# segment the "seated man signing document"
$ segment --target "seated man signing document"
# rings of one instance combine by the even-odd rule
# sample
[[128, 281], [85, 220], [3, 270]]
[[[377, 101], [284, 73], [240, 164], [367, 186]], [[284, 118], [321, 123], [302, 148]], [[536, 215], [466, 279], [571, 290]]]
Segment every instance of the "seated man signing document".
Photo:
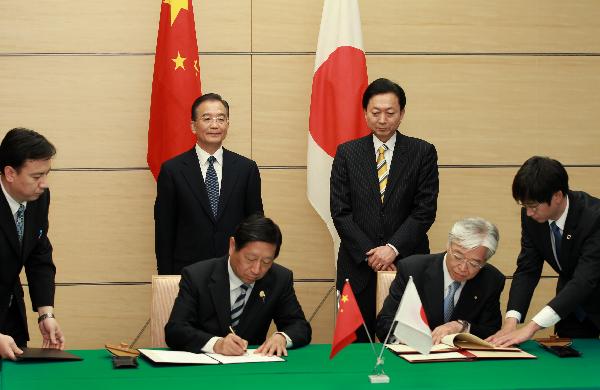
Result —
[[[309, 343], [311, 339], [311, 328], [294, 293], [292, 271], [274, 262], [281, 247], [282, 237], [279, 227], [270, 219], [260, 215], [252, 215], [240, 223], [229, 243], [229, 255], [196, 263], [183, 268], [179, 293], [165, 328], [165, 339], [169, 348], [197, 353], [202, 352], [229, 355], [243, 355], [249, 345], [261, 345], [256, 352], [268, 355], [287, 355], [287, 349], [300, 347]], [[267, 333], [272, 319], [275, 323], [278, 331], [267, 338]]]
[[378, 316], [377, 327], [377, 335], [380, 340], [384, 340], [393, 322], [395, 314], [410, 276], [412, 276], [432, 332], [433, 344], [440, 343], [442, 338], [447, 335], [462, 332], [468, 332], [482, 338], [488, 337], [501, 327], [500, 295], [504, 287], [505, 276], [493, 266], [487, 263], [496, 250], [499, 238], [498, 230], [493, 224], [481, 218], [468, 218], [459, 221], [454, 224], [448, 236], [447, 252], [427, 255], [413, 255], [398, 262], [396, 276], [390, 287], [389, 293]]

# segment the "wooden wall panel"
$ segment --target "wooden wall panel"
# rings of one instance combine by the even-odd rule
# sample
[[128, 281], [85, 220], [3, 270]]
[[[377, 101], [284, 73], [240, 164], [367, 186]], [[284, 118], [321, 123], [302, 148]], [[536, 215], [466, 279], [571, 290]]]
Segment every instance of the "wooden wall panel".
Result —
[[[542, 278], [540, 281], [535, 291], [525, 320], [523, 323], [527, 323], [556, 295], [555, 292], [557, 278]], [[505, 314], [511, 284], [512, 280], [507, 280], [501, 298], [501, 308], [503, 319]], [[541, 330], [534, 337], [546, 337], [554, 333], [554, 327]]]
[[597, 57], [443, 57], [371, 56], [367, 58], [371, 80], [383, 76], [398, 80], [407, 92], [407, 113], [401, 127], [408, 134], [423, 138], [437, 145], [441, 164], [519, 164], [532, 154], [550, 154], [570, 164], [596, 163], [600, 161], [596, 150], [600, 147], [594, 123], [600, 120], [600, 115], [595, 108], [600, 102], [600, 77], [597, 71], [600, 61]]
[[[116, 52], [121, 53], [155, 53], [161, 0], [130, 0], [118, 3], [107, 3], [103, 1], [89, 1], [84, 4], [65, 0], [59, 0], [50, 2], [0, 2], [0, 15], [4, 15], [0, 24], [0, 53], [46, 53], [50, 52], [71, 53], [75, 52], [92, 53]], [[193, 0], [198, 45], [200, 51], [248, 51], [250, 47], [250, 3], [246, 0], [230, 0], [223, 2]]]
[[[64, 333], [66, 340], [66, 349], [96, 349], [103, 348], [106, 343], [132, 342], [149, 318], [151, 294], [151, 285], [90, 285], [58, 286], [56, 290], [55, 303], [55, 313]], [[30, 310], [31, 302], [26, 288], [25, 302], [27, 309], [29, 331], [31, 340], [29, 346], [36, 347], [41, 346], [41, 338], [37, 323], [37, 314]], [[136, 346], [141, 347], [147, 347], [151, 346], [149, 326], [142, 335]]]
[[152, 274], [156, 272], [156, 262], [154, 252], [154, 232], [153, 207], [155, 196], [155, 182], [149, 171], [115, 172], [51, 172], [51, 183], [52, 193], [49, 236], [54, 248], [54, 258], [57, 268], [57, 282], [84, 282], [139, 281], [149, 282]]
[[306, 164], [307, 142], [309, 123], [309, 112], [314, 62], [314, 56], [286, 56], [258, 56], [253, 59], [253, 86], [252, 90], [253, 100], [252, 134], [253, 142], [253, 156], [259, 165], [281, 165], [294, 166]]
[[[407, 95], [407, 113], [400, 129], [407, 134], [425, 139], [437, 146], [441, 164], [520, 164], [532, 154], [549, 154], [568, 164], [596, 164], [600, 162], [600, 156], [596, 151], [600, 146], [595, 123], [600, 122], [600, 112], [594, 108], [600, 105], [600, 76], [597, 71], [600, 61], [597, 57], [492, 57], [368, 56], [370, 80], [383, 76], [394, 79], [405, 88]], [[258, 56], [253, 62], [253, 144], [254, 156], [260, 165], [304, 165], [306, 160], [306, 141], [314, 56]]]
[[[566, 5], [561, 0], [512, 0], [500, 2], [480, 2], [476, 0], [467, 0], [448, 2], [441, 0], [418, 1], [361, 0], [360, 7], [365, 50], [372, 52], [583, 52], [600, 50], [600, 28], [597, 23], [600, 12], [600, 7], [595, 0], [580, 1]], [[276, 0], [256, 0], [252, 2], [253, 12], [253, 36], [252, 45], [254, 51], [315, 51], [321, 17], [322, 2], [318, 0], [298, 2], [284, 2]]]
[[272, 217], [280, 226], [283, 236], [283, 244], [278, 262], [293, 270], [295, 278], [335, 278], [333, 250], [331, 237], [324, 223], [319, 217], [309, 203], [306, 196], [306, 170], [261, 169], [263, 201], [266, 215]]
[[[148, 125], [153, 66], [153, 57], [144, 56], [97, 56], [17, 57], [0, 57], [0, 89], [12, 92], [0, 94], [0, 104], [3, 108], [3, 114], [0, 118], [0, 129], [3, 134], [10, 128], [21, 126], [30, 127], [41, 132], [58, 147], [58, 151], [54, 164], [54, 168], [75, 167], [146, 167]], [[226, 146], [244, 155], [250, 156], [250, 56], [206, 56], [201, 58], [201, 69], [205, 91], [220, 92], [231, 104], [231, 124]]]

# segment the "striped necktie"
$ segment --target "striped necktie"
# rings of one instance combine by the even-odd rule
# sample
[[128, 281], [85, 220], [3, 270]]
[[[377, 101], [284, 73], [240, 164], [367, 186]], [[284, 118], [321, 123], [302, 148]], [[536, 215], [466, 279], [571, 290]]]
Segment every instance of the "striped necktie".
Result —
[[239, 288], [241, 293], [239, 294], [231, 308], [231, 326], [235, 328], [239, 323], [240, 318], [244, 307], [246, 294], [249, 286], [243, 283]]
[[19, 243], [22, 244], [24, 232], [24, 218], [25, 206], [22, 204], [20, 204], [18, 209], [15, 215], [15, 220]]
[[451, 285], [449, 286], [449, 290], [447, 295], [444, 299], [444, 321], [445, 323], [449, 322], [453, 312], [454, 308], [454, 300], [455, 294], [458, 289], [461, 283], [457, 281], [453, 281]]
[[383, 204], [384, 199], [385, 191], [387, 184], [388, 172], [388, 168], [384, 153], [389, 149], [386, 144], [382, 144], [378, 149], [378, 153], [376, 161], [378, 178], [379, 180], [379, 185], [381, 200]]

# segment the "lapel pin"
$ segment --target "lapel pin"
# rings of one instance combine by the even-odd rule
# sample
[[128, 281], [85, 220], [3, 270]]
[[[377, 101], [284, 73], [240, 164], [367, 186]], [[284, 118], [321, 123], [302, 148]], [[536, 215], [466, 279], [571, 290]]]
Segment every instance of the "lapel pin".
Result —
[[265, 301], [266, 295], [264, 291], [262, 289], [259, 293], [260, 299], [261, 297], [263, 304]]
[[474, 300], [477, 300], [478, 298], [478, 296], [474, 296]]
[[567, 241], [568, 240], [570, 240], [572, 236], [569, 234], [566, 236]]
[[43, 229], [40, 229], [38, 235], [38, 239], [40, 239], [43, 233]]

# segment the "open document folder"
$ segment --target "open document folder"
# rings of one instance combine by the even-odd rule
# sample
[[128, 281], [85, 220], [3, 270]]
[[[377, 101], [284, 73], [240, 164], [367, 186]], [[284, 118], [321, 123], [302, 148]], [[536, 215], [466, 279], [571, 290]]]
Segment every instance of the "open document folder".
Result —
[[249, 349], [244, 355], [238, 356], [229, 356], [212, 353], [194, 353], [182, 351], [162, 350], [139, 349], [140, 353], [150, 360], [155, 363], [162, 364], [226, 364], [249, 363], [280, 362], [286, 361], [283, 358], [275, 356], [264, 356], [260, 354], [255, 354], [255, 349]]
[[476, 336], [468, 333], [459, 333], [445, 336], [439, 344], [433, 346], [430, 354], [424, 355], [419, 353], [414, 349], [406, 345], [400, 344], [396, 345], [392, 344], [385, 345], [388, 349], [409, 362], [429, 362], [452, 361], [469, 361], [483, 359], [531, 359], [537, 357], [516, 347], [502, 348], [496, 347]]

